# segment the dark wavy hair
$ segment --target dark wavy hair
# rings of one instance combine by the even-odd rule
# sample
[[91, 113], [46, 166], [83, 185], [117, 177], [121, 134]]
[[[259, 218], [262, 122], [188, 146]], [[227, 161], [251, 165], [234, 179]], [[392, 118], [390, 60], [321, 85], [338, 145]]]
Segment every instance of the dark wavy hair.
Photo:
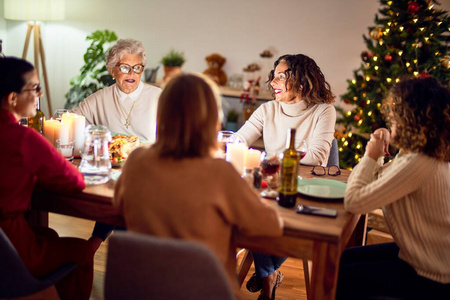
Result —
[[161, 157], [168, 157], [176, 159], [180, 159], [190, 157], [206, 157], [210, 155], [212, 150], [217, 147], [217, 134], [221, 120], [221, 101], [218, 89], [211, 80], [200, 74], [182, 74], [170, 80], [160, 95], [157, 114], [157, 121], [158, 121], [156, 142], [153, 146]]
[[387, 98], [384, 102], [382, 112], [388, 122], [396, 125], [396, 133], [391, 142], [400, 149], [413, 152], [424, 154], [442, 161], [449, 162], [450, 158], [450, 90], [444, 87], [434, 78], [415, 78], [411, 79], [405, 79], [393, 86]]
[[20, 93], [26, 82], [24, 78], [25, 74], [34, 70], [34, 66], [28, 62], [22, 59], [14, 57], [5, 57], [0, 59], [0, 100], [4, 99], [12, 92]]
[[[335, 95], [331, 91], [330, 85], [329, 85], [320, 69], [314, 60], [307, 56], [302, 54], [292, 55], [288, 54], [279, 57], [274, 64], [273, 70], [270, 72], [268, 82], [269, 83], [274, 79], [274, 71], [278, 64], [284, 61], [288, 65], [288, 69], [286, 71], [286, 82], [291, 82], [293, 91], [296, 93], [301, 93], [302, 99], [310, 105], [324, 103], [330, 104], [330, 103], [334, 102]], [[273, 94], [274, 93], [272, 86], [269, 84], [269, 88]]]

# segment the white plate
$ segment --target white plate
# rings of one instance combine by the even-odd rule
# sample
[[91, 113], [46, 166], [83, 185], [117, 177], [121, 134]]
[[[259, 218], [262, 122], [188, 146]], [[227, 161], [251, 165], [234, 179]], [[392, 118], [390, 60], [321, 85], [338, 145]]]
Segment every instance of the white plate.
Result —
[[111, 180], [116, 181], [117, 181], [122, 172], [120, 171], [115, 171], [117, 172], [112, 172], [110, 175]]
[[335, 180], [316, 178], [299, 178], [297, 187], [298, 193], [302, 195], [307, 196], [318, 199], [322, 199], [331, 201], [342, 200], [345, 195], [346, 183]]

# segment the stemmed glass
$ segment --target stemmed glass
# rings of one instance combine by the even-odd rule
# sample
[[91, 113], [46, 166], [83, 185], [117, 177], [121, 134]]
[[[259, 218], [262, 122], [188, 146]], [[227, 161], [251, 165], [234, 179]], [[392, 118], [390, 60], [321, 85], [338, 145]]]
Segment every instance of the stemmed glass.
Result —
[[69, 110], [67, 109], [59, 109], [55, 110], [55, 111], [53, 115], [53, 118], [59, 121], [61, 121], [62, 117], [62, 115], [63, 115], [69, 112]]
[[[305, 140], [301, 140], [299, 144], [300, 145], [297, 145], [296, 149], [298, 152], [300, 156], [300, 160], [306, 155], [307, 151], [307, 144]], [[299, 175], [298, 175], [300, 179], [303, 178]], [[300, 165], [300, 161], [299, 162]]]
[[278, 192], [272, 189], [271, 185], [274, 179], [274, 175], [279, 171], [281, 161], [279, 155], [275, 155], [269, 156], [264, 151], [261, 155], [261, 168], [263, 176], [266, 178], [267, 188], [260, 193], [262, 197], [267, 198], [275, 198], [278, 196]]

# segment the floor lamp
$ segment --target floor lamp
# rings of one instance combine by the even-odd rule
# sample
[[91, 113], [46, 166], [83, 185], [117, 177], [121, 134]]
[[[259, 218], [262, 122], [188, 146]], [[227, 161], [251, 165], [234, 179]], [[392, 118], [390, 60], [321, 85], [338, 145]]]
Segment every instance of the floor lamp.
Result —
[[22, 58], [26, 59], [31, 36], [33, 33], [34, 47], [34, 65], [38, 75], [40, 74], [39, 69], [39, 58], [42, 64], [42, 73], [44, 78], [45, 94], [47, 99], [47, 103], [50, 114], [53, 112], [51, 102], [50, 92], [46, 66], [44, 49], [41, 37], [41, 32], [40, 21], [63, 20], [65, 16], [65, 0], [4, 0], [4, 17], [8, 20], [22, 20], [29, 21], [27, 31]]

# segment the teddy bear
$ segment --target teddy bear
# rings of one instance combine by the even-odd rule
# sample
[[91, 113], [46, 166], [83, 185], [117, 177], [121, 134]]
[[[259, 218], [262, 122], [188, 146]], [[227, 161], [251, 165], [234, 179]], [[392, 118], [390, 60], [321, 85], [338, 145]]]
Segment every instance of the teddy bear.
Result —
[[225, 72], [221, 69], [224, 64], [227, 60], [219, 54], [215, 53], [213, 53], [205, 58], [206, 62], [207, 60], [208, 68], [202, 72], [206, 75], [208, 76], [218, 84], [221, 85], [226, 85], [227, 81], [227, 76]]

